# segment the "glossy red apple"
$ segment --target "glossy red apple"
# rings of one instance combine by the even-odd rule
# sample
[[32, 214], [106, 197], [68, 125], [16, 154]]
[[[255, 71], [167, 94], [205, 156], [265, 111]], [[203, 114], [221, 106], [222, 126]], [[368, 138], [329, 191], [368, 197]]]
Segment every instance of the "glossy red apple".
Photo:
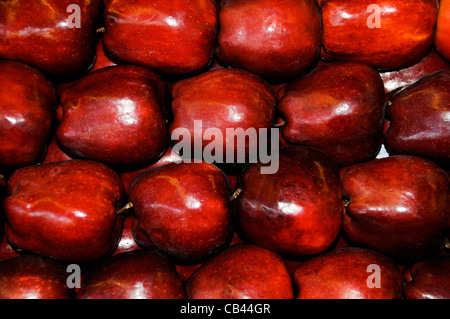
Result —
[[52, 113], [57, 99], [52, 85], [44, 75], [38, 70], [19, 62], [9, 61], [0, 61], [0, 168], [13, 169], [36, 163], [44, 156], [46, 146], [49, 141], [52, 127]]
[[208, 261], [193, 273], [186, 285], [186, 291], [188, 299], [293, 299], [293, 289], [291, 279], [282, 258], [274, 252], [251, 244], [239, 244], [231, 246]]
[[127, 2], [113, 0], [107, 3], [104, 18], [106, 32], [104, 36], [104, 42], [106, 53], [116, 60], [126, 63], [141, 65], [160, 71], [170, 73], [188, 73], [200, 70], [207, 66], [213, 57], [214, 41], [218, 26], [217, 11], [213, 0], [138, 0]]
[[70, 160], [40, 165], [28, 166], [15, 171], [8, 183], [7, 196], [4, 200], [4, 205], [8, 226], [6, 230], [7, 240], [14, 246], [28, 252], [39, 254], [63, 261], [80, 262], [87, 262], [99, 259], [108, 255], [116, 248], [122, 229], [123, 219], [115, 213], [121, 208], [124, 192], [120, 178], [112, 169], [100, 163], [86, 160]]
[[235, 224], [245, 237], [258, 245], [275, 251], [279, 253], [294, 256], [314, 255], [327, 250], [337, 238], [341, 228], [343, 209], [340, 179], [337, 165], [325, 154], [315, 149], [302, 147], [280, 148], [279, 157], [279, 170], [274, 174], [261, 174], [261, 163], [250, 164], [243, 172], [241, 179], [242, 191], [238, 199], [238, 205]]
[[129, 65], [122, 65], [103, 68], [92, 73], [81, 79], [74, 85], [64, 90], [61, 96], [61, 105], [58, 109], [57, 117], [60, 122], [56, 132], [57, 139], [64, 151], [73, 156], [94, 160], [114, 166], [144, 165], [156, 160], [166, 149], [168, 141], [168, 134], [165, 119], [161, 108], [164, 91], [163, 84], [159, 76], [150, 70], [142, 67]]
[[298, 288], [298, 292], [297, 299], [398, 299], [402, 298], [403, 286], [402, 274], [396, 265], [387, 257], [372, 250], [352, 247], [334, 250], [312, 258], [306, 261], [299, 266], [295, 273], [295, 283]]
[[133, 235], [132, 229], [133, 225], [136, 221], [136, 217], [132, 214], [125, 214], [124, 218], [123, 227], [120, 239], [117, 246], [112, 255], [116, 255], [122, 253], [142, 249], [135, 241]]
[[450, 269], [450, 256], [440, 256], [418, 262], [408, 269], [409, 274], [405, 288], [404, 295], [406, 299], [450, 299], [450, 274], [448, 270]]
[[440, 246], [449, 223], [450, 205], [449, 181], [445, 172], [433, 162], [419, 157], [397, 155], [345, 167], [341, 171], [344, 196], [347, 200], [346, 211], [343, 227], [345, 237], [354, 245], [367, 247], [378, 251], [398, 261], [407, 262], [422, 259], [437, 252]]
[[44, 159], [42, 160], [42, 164], [52, 163], [53, 162], [64, 161], [73, 159], [72, 157], [68, 155], [65, 151], [62, 150], [56, 138], [56, 135], [53, 135], [52, 139], [49, 144], [48, 144], [46, 153]]
[[[173, 142], [183, 141], [185, 133], [192, 148], [190, 157], [183, 153], [183, 158], [198, 158], [195, 149], [200, 138], [200, 149], [204, 152], [213, 144], [215, 150], [210, 150], [213, 157], [212, 163], [221, 164], [234, 164], [249, 161], [249, 157], [256, 154], [249, 154], [254, 148], [258, 149], [259, 144], [257, 139], [248, 139], [244, 140], [246, 132], [253, 131], [257, 134], [261, 128], [270, 129], [275, 121], [276, 99], [274, 90], [268, 83], [258, 76], [244, 70], [223, 68], [205, 72], [196, 76], [177, 82], [174, 86], [172, 91], [173, 97], [172, 108], [174, 119], [170, 126], [170, 130]], [[238, 158], [240, 154], [244, 155], [243, 161]], [[215, 136], [216, 129], [221, 136]], [[208, 132], [214, 135], [208, 138]], [[233, 163], [228, 160], [230, 155]], [[230, 129], [233, 134], [229, 133]]]
[[432, 47], [434, 39], [434, 34], [437, 17], [437, 6], [435, 0], [423, 0], [401, 1], [383, 0], [375, 2], [371, 0], [351, 0], [347, 1], [335, 0], [328, 0], [322, 6], [322, 16], [323, 30], [322, 43], [323, 47], [322, 56], [329, 60], [350, 60], [362, 62], [381, 70], [389, 70], [407, 67], [416, 63], [425, 56]]
[[450, 40], [448, 35], [450, 34], [450, 0], [440, 0], [438, 17], [437, 18], [437, 22], [435, 35], [434, 42], [436, 48], [439, 53], [449, 61], [450, 61]]
[[87, 71], [94, 63], [97, 43], [96, 32], [103, 5], [101, 0], [82, 1], [60, 0], [39, 0], [35, 1], [18, 0], [14, 1], [0, 1], [0, 58], [20, 61], [35, 67], [49, 74], [61, 76], [81, 74]]
[[249, 0], [245, 1], [237, 0], [224, 0], [221, 6], [219, 19], [220, 25], [217, 42], [216, 54], [219, 60], [231, 66], [245, 69], [267, 77], [276, 78], [291, 79], [307, 71], [314, 66], [320, 55], [321, 33], [321, 21], [319, 8], [315, 0]]
[[76, 296], [77, 299], [181, 299], [185, 298], [185, 293], [180, 279], [172, 262], [164, 255], [148, 250], [137, 250], [135, 251], [125, 252], [111, 257], [100, 264], [93, 267], [88, 270], [82, 282], [82, 285]]
[[174, 258], [185, 260], [200, 260], [210, 256], [227, 244], [232, 235], [232, 228], [231, 215], [229, 207], [230, 191], [226, 175], [211, 163], [171, 163], [148, 170], [137, 175], [131, 183], [129, 198], [133, 205], [137, 220], [135, 242], [144, 247], [156, 248]]
[[2, 240], [0, 242], [0, 261], [12, 258], [21, 255], [21, 251], [18, 251], [9, 244], [7, 240], [6, 233], [6, 229], [7, 225], [5, 223], [4, 228], [4, 232], [2, 236]]
[[0, 261], [0, 299], [69, 299], [71, 296], [71, 291], [66, 285], [67, 274], [65, 265], [56, 261], [42, 256], [34, 255], [24, 255], [11, 258], [6, 260]]
[[365, 64], [353, 62], [332, 62], [317, 68], [307, 75], [284, 86], [279, 94], [278, 108], [286, 122], [281, 130], [283, 138], [289, 143], [316, 148], [324, 152], [340, 165], [347, 165], [372, 159], [376, 156], [382, 144], [384, 116], [384, 92], [383, 83], [377, 71]]
[[432, 159], [438, 162], [448, 165], [450, 158], [450, 70], [443, 70], [434, 72], [423, 77], [394, 95], [390, 100], [392, 105], [387, 107], [386, 118], [389, 122], [389, 128], [385, 136], [385, 143], [388, 151], [397, 154], [407, 154], [420, 156]]

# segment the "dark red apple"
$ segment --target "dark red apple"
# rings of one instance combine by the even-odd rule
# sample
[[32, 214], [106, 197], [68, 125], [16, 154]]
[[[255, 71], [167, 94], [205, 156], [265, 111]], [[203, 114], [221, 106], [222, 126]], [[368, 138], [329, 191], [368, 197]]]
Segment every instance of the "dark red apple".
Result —
[[420, 61], [432, 48], [437, 17], [437, 5], [435, 0], [421, 0], [401, 1], [383, 0], [375, 2], [371, 0], [328, 0], [322, 6], [323, 35], [322, 40], [322, 56], [328, 60], [351, 60], [366, 63], [380, 70], [390, 70], [408, 67]]
[[225, 174], [211, 163], [171, 163], [148, 170], [138, 174], [131, 183], [129, 198], [133, 205], [137, 220], [135, 242], [144, 247], [156, 248], [174, 258], [185, 260], [200, 260], [206, 258], [220, 249], [228, 242], [232, 235], [232, 228], [231, 215], [229, 207], [230, 193], [229, 185]]
[[346, 211], [344, 218], [343, 230], [346, 237], [354, 245], [367, 247], [378, 251], [398, 261], [407, 262], [425, 258], [437, 252], [440, 246], [449, 223], [450, 205], [449, 181], [445, 172], [433, 162], [419, 157], [397, 155], [345, 167], [341, 171], [344, 196], [347, 200]]
[[230, 247], [215, 256], [195, 271], [189, 279], [186, 285], [186, 291], [188, 299], [293, 299], [293, 288], [291, 279], [282, 258], [274, 252], [251, 244], [237, 244]]
[[28, 252], [39, 254], [63, 261], [80, 262], [87, 262], [99, 259], [108, 255], [116, 248], [122, 229], [123, 219], [115, 214], [123, 203], [124, 191], [120, 178], [112, 169], [100, 163], [86, 160], [71, 160], [40, 165], [28, 166], [15, 171], [8, 183], [7, 196], [4, 200], [4, 207], [8, 225], [6, 230], [7, 240], [14, 246]]
[[296, 77], [312, 68], [320, 56], [321, 32], [321, 20], [319, 8], [315, 0], [226, 0], [222, 2], [219, 16], [220, 26], [217, 42], [216, 54], [219, 60], [231, 66], [245, 69], [266, 77], [289, 79]]
[[450, 62], [450, 40], [448, 35], [450, 34], [450, 0], [440, 0], [439, 7], [439, 13], [438, 13], [436, 29], [434, 41], [435, 46], [438, 52]]
[[[52, 127], [52, 113], [57, 99], [52, 85], [44, 75], [38, 70], [19, 62], [9, 61], [0, 61], [0, 166], [6, 169], [17, 168], [36, 163], [44, 156], [46, 146], [49, 141]], [[0, 8], [5, 3], [1, 2]]]
[[343, 207], [339, 172], [336, 164], [325, 154], [315, 149], [303, 147], [280, 148], [279, 157], [279, 170], [274, 174], [261, 174], [261, 163], [250, 164], [243, 172], [241, 177], [242, 191], [238, 199], [238, 206], [235, 218], [236, 226], [246, 238], [260, 246], [273, 250], [279, 253], [294, 256], [312, 255], [320, 253], [328, 249], [337, 238], [342, 225]]
[[53, 135], [52, 139], [48, 145], [46, 153], [44, 159], [42, 160], [42, 164], [44, 164], [61, 161], [71, 160], [73, 158], [64, 151], [62, 150], [56, 138], [56, 135]]
[[167, 148], [168, 134], [164, 115], [161, 109], [164, 91], [163, 82], [157, 74], [150, 70], [142, 67], [129, 65], [104, 67], [82, 78], [74, 85], [64, 90], [61, 96], [61, 105], [58, 109], [57, 115], [60, 122], [56, 132], [57, 139], [61, 146], [69, 155], [98, 161], [110, 165], [119, 166], [143, 165], [156, 161]]
[[136, 250], [115, 255], [88, 270], [82, 282], [82, 285], [76, 296], [77, 299], [181, 299], [185, 298], [185, 293], [179, 276], [176, 271], [174, 264], [164, 255], [148, 250]]
[[391, 259], [377, 252], [367, 249], [351, 247], [334, 250], [312, 258], [306, 261], [299, 266], [295, 273], [295, 283], [298, 288], [298, 292], [297, 299], [401, 299], [403, 290], [403, 281], [401, 272]]
[[59, 262], [42, 256], [34, 255], [23, 255], [12, 258], [6, 260], [0, 261], [0, 299], [67, 299], [71, 298], [71, 291], [66, 285], [67, 274], [65, 265]]
[[94, 63], [97, 43], [96, 32], [99, 18], [100, 19], [103, 5], [101, 0], [80, 1], [64, 0], [39, 0], [33, 1], [21, 0], [13, 1], [0, 1], [0, 58], [20, 61], [35, 67], [49, 74], [62, 76], [67, 75], [81, 74], [87, 71]]
[[137, 250], [142, 248], [135, 242], [133, 235], [132, 229], [133, 225], [136, 221], [136, 217], [132, 214], [126, 214], [124, 219], [123, 226], [120, 239], [118, 243], [117, 247], [112, 255], [116, 255], [122, 253]]
[[347, 165], [373, 159], [380, 149], [383, 137], [384, 109], [384, 90], [383, 83], [377, 71], [368, 65], [355, 62], [332, 62], [317, 68], [307, 75], [286, 85], [279, 94], [278, 108], [286, 122], [281, 131], [284, 138], [289, 143], [317, 148], [327, 154], [340, 165]]
[[406, 276], [407, 280], [404, 293], [405, 299], [450, 299], [450, 256], [440, 256], [421, 261], [416, 263], [407, 270], [409, 273], [409, 278]]
[[12, 247], [8, 242], [6, 235], [6, 230], [7, 224], [5, 224], [4, 227], [4, 232], [2, 236], [3, 239], [0, 242], [0, 261], [12, 258], [21, 255], [21, 252]]
[[[173, 87], [173, 99], [172, 108], [174, 119], [170, 126], [172, 140], [184, 142], [185, 134], [189, 145], [193, 147], [190, 155], [186, 155], [183, 148], [183, 158], [199, 158], [217, 164], [248, 163], [253, 149], [259, 149], [259, 129], [263, 128], [269, 130], [275, 121], [276, 96], [272, 87], [265, 81], [258, 76], [244, 70], [223, 68], [206, 72], [191, 78], [179, 81]], [[203, 156], [208, 148], [213, 159], [209, 160]], [[250, 137], [253, 133], [257, 138], [244, 139], [247, 133]], [[197, 145], [202, 153], [197, 156], [196, 152]], [[211, 144], [215, 147], [211, 150]], [[238, 158], [242, 155], [242, 161]], [[200, 142], [196, 141], [200, 138]]]
[[217, 11], [213, 0], [135, 0], [131, 2], [115, 1], [107, 2], [104, 17], [106, 32], [104, 36], [104, 44], [106, 53], [114, 59], [126, 63], [141, 65], [160, 71], [168, 73], [188, 73], [204, 69], [213, 58], [214, 42], [218, 26]]
[[388, 151], [395, 154], [407, 154], [425, 157], [447, 165], [450, 159], [450, 70], [437, 71], [425, 76], [397, 93], [390, 99], [391, 103], [386, 110], [386, 118], [389, 122], [389, 128], [385, 136], [385, 144]]

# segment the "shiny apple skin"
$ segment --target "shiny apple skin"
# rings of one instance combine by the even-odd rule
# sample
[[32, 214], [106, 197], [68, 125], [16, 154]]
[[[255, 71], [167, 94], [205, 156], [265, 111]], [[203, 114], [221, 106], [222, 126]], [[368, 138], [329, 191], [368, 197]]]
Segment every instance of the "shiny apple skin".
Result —
[[312, 0], [251, 0], [247, 1], [235, 0], [226, 0], [222, 2], [219, 16], [220, 28], [218, 35], [216, 53], [219, 60], [231, 66], [245, 69], [265, 77], [291, 79], [309, 70], [314, 66], [320, 55], [321, 33], [321, 20], [320, 13], [317, 3]]
[[425, 157], [448, 165], [450, 160], [450, 128], [448, 116], [450, 109], [450, 70], [442, 70], [430, 74], [421, 78], [421, 79], [400, 91], [391, 98], [392, 105], [388, 106], [386, 112], [386, 119], [390, 122], [388, 130], [385, 137], [385, 143], [388, 151], [397, 154], [407, 154]]
[[343, 208], [339, 173], [337, 165], [325, 154], [315, 149], [302, 147], [280, 148], [279, 157], [279, 168], [276, 174], [260, 174], [261, 163], [251, 164], [246, 168], [241, 177], [242, 191], [238, 199], [236, 218], [236, 226], [246, 238], [258, 245], [282, 254], [293, 256], [301, 256], [318, 254], [328, 249], [337, 238], [342, 225]]
[[135, 242], [132, 231], [133, 224], [136, 222], [136, 218], [133, 213], [127, 214], [126, 213], [124, 217], [124, 221], [120, 239], [117, 246], [112, 255], [113, 256], [122, 253], [141, 249], [141, 247]]
[[189, 279], [186, 285], [186, 291], [188, 299], [293, 299], [293, 289], [292, 282], [283, 260], [277, 253], [252, 244], [243, 243], [231, 246], [208, 261], [195, 271]]
[[450, 275], [449, 271], [450, 267], [450, 256], [439, 256], [415, 263], [409, 270], [411, 276], [406, 284], [404, 293], [405, 299], [450, 299]]
[[396, 155], [364, 163], [348, 166], [341, 169], [343, 193], [348, 202], [344, 216], [343, 231], [345, 236], [353, 245], [366, 247], [378, 251], [399, 262], [409, 262], [421, 259], [436, 253], [439, 248], [448, 225], [450, 210], [449, 182], [446, 173], [433, 162], [419, 157], [402, 155]]
[[3, 201], [8, 226], [6, 230], [7, 240], [14, 246], [28, 252], [46, 256], [63, 261], [80, 262], [88, 262], [102, 258], [110, 254], [116, 248], [122, 229], [123, 219], [115, 215], [123, 201], [124, 191], [119, 176], [110, 168], [100, 163], [86, 160], [71, 160], [42, 165], [28, 166], [15, 171], [8, 181], [7, 196]]
[[50, 139], [53, 117], [52, 113], [57, 99], [54, 88], [41, 71], [19, 62], [11, 61], [0, 61], [0, 167], [7, 169], [13, 169], [37, 163], [44, 155], [46, 146]]
[[[202, 134], [209, 128], [216, 128], [220, 129], [224, 138], [223, 148], [224, 152], [223, 162], [227, 164], [225, 153], [227, 142], [226, 128], [234, 129], [241, 128], [245, 131], [249, 129], [271, 128], [275, 120], [276, 102], [276, 96], [272, 87], [260, 77], [245, 70], [223, 68], [205, 72], [197, 76], [180, 81], [175, 84], [172, 91], [173, 96], [172, 109], [174, 119], [169, 128], [171, 135], [177, 128], [184, 128], [189, 130], [191, 137], [191, 144], [195, 146], [194, 121], [202, 120]], [[244, 145], [235, 142], [234, 153], [234, 161], [237, 162], [237, 155], [245, 146], [246, 161], [249, 157], [249, 151], [253, 145], [247, 141]], [[203, 140], [203, 149], [212, 141]], [[192, 151], [192, 156], [196, 155]]]
[[370, 65], [380, 70], [390, 70], [402, 68], [415, 64], [426, 55], [433, 45], [435, 28], [437, 17], [437, 6], [435, 0], [422, 0], [402, 1], [382, 0], [375, 3], [381, 8], [380, 27], [369, 28], [368, 20], [372, 22], [371, 17], [374, 11], [368, 10], [369, 6], [375, 2], [371, 0], [351, 0], [347, 1], [329, 0], [324, 3], [322, 7], [323, 34], [322, 39], [324, 58], [331, 59], [359, 61]]
[[213, 0], [137, 0], [124, 2], [117, 0], [112, 0], [107, 4], [104, 17], [106, 32], [104, 36], [105, 52], [115, 60], [127, 63], [142, 65], [162, 72], [176, 74], [190, 73], [201, 70], [209, 64], [213, 56], [214, 42], [218, 26], [217, 11]]
[[92, 268], [88, 269], [83, 281], [80, 289], [76, 296], [77, 299], [185, 299], [185, 293], [179, 276], [176, 271], [174, 264], [164, 255], [148, 250], [138, 250], [136, 251], [126, 252], [113, 256]]
[[75, 3], [70, 0], [41, 0], [35, 1], [18, 0], [14, 1], [0, 1], [0, 58], [20, 61], [35, 67], [46, 73], [58, 76], [71, 76], [84, 73], [91, 67], [95, 60], [97, 39], [96, 32], [98, 21], [101, 17], [102, 5], [102, 0], [76, 1], [81, 10], [80, 14], [81, 28], [71, 28], [67, 23], [72, 12], [67, 12], [68, 6]]
[[70, 299], [72, 295], [70, 290], [66, 285], [66, 281], [67, 277], [66, 268], [64, 264], [42, 256], [34, 255], [23, 255], [6, 260], [0, 261], [0, 299]]
[[94, 160], [116, 167], [126, 167], [146, 164], [155, 160], [166, 150], [168, 142], [168, 131], [163, 113], [161, 108], [164, 91], [163, 83], [159, 76], [151, 70], [138, 66], [122, 65], [103, 68], [82, 78], [74, 85], [63, 91], [57, 117], [60, 123], [56, 131], [57, 139], [63, 150], [71, 156]]
[[442, 70], [450, 70], [450, 63], [444, 59], [438, 54], [434, 48], [426, 55], [426, 56], [417, 63], [409, 67], [397, 70], [384, 72], [380, 72], [380, 75], [383, 81], [385, 89], [386, 94], [409, 85], [423, 77], [431, 73]]
[[436, 30], [435, 34], [434, 43], [437, 51], [446, 59], [450, 62], [450, 40], [448, 35], [450, 34], [450, 0], [440, 0], [439, 9], [437, 20]]
[[347, 165], [367, 160], [373, 159], [380, 149], [383, 137], [384, 109], [384, 88], [380, 75], [371, 67], [361, 63], [340, 61], [329, 63], [316, 69], [307, 75], [286, 85], [281, 91], [278, 108], [286, 121], [281, 130], [284, 139], [289, 143], [316, 148], [324, 152], [340, 165]]
[[49, 144], [48, 144], [46, 153], [44, 159], [42, 160], [42, 164], [45, 164], [55, 162], [64, 161], [74, 159], [62, 150], [56, 138], [56, 135], [53, 135], [53, 136]]
[[227, 244], [232, 235], [232, 227], [231, 214], [229, 206], [230, 192], [229, 185], [225, 174], [211, 163], [171, 163], [148, 170], [137, 175], [130, 184], [129, 200], [133, 203], [137, 221], [135, 242], [144, 247], [156, 248], [174, 258], [184, 260], [200, 260], [208, 257], [222, 248]]
[[[352, 247], [348, 247], [331, 251], [312, 258], [306, 261], [296, 269], [294, 280], [299, 292], [296, 299], [401, 299], [403, 290], [403, 280], [401, 272], [391, 259], [377, 252], [367, 249]], [[374, 272], [368, 270], [369, 265], [377, 265], [380, 270], [380, 280], [381, 286], [370, 288], [368, 284], [369, 278]]]

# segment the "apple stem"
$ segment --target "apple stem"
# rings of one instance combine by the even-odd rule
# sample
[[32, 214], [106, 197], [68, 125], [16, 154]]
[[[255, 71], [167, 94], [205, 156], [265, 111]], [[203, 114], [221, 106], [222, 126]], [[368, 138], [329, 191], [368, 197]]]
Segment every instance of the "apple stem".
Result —
[[445, 237], [444, 240], [444, 245], [446, 249], [450, 249], [450, 239], [447, 237]]
[[281, 121], [283, 122], [274, 124], [274, 128], [275, 126], [276, 128], [284, 126], [286, 123], [286, 121]]
[[230, 202], [238, 198], [241, 192], [242, 192], [242, 188], [239, 188], [235, 190], [235, 191], [230, 198]]
[[106, 30], [105, 27], [101, 27], [97, 29], [96, 32], [98, 34], [105, 33]]
[[348, 199], [343, 199], [344, 207], [346, 207], [350, 204], [350, 200]]
[[116, 215], [120, 215], [121, 214], [127, 210], [133, 207], [134, 205], [130, 202], [128, 203], [122, 208], [116, 212]]

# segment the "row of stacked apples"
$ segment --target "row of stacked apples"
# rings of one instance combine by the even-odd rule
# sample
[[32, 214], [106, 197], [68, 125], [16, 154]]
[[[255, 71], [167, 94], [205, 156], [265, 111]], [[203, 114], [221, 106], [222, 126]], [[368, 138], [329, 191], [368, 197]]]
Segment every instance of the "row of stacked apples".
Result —
[[[449, 248], [450, 199], [450, 0], [275, 0], [103, 0], [8, 0], [0, 2], [0, 183], [1, 193], [0, 298], [283, 298], [450, 298]], [[188, 161], [185, 153], [175, 153], [173, 134], [183, 128], [194, 146], [199, 122], [202, 135], [212, 128], [224, 133], [229, 129], [268, 129], [272, 134], [269, 139], [236, 143], [228, 160], [244, 148], [247, 163], [233, 163], [216, 156], [217, 162]], [[252, 149], [260, 150], [262, 143], [276, 155], [271, 158], [277, 170], [263, 175], [263, 161], [248, 163]], [[67, 265], [81, 266], [81, 285], [69, 285]], [[215, 136], [216, 155], [229, 144]], [[211, 147], [212, 138], [201, 139], [201, 151]]]

